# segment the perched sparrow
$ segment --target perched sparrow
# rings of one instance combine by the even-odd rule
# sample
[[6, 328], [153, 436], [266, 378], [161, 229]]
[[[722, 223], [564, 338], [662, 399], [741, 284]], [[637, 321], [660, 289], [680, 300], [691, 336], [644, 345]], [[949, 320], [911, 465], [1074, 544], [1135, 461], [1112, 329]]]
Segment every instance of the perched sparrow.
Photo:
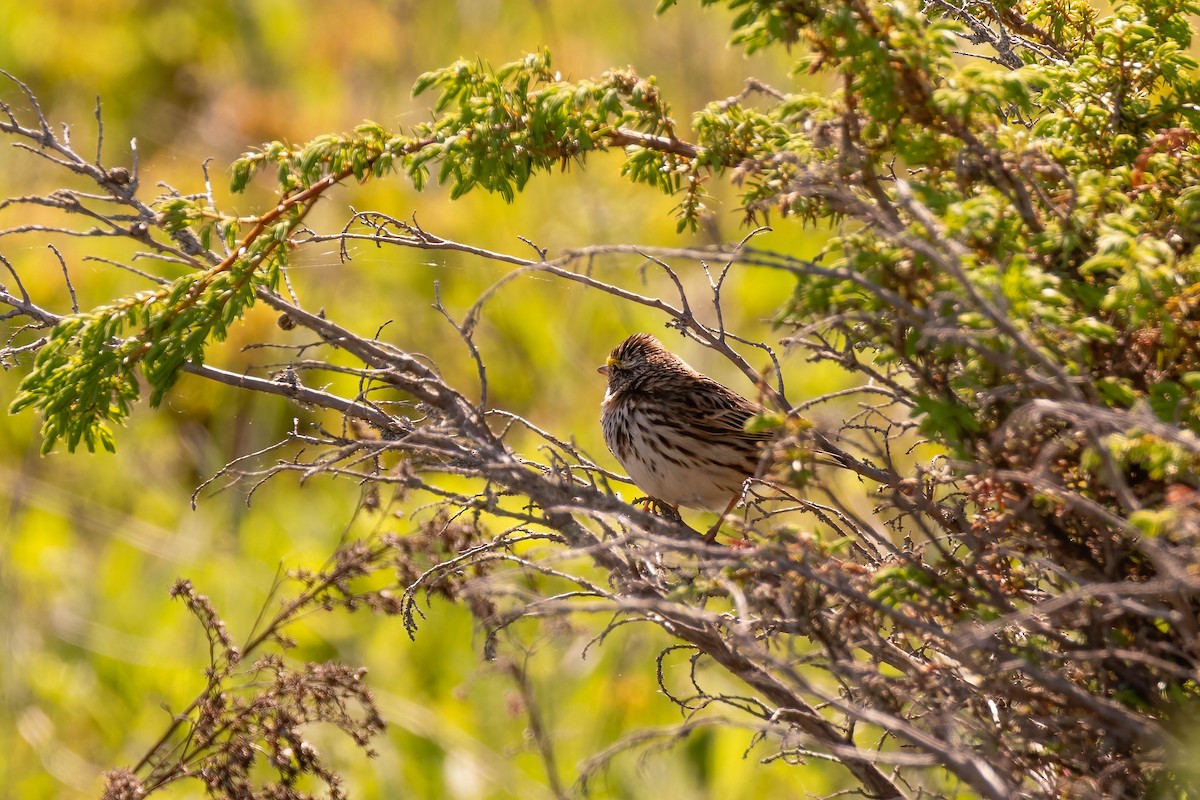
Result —
[[[741, 395], [698, 372], [663, 347], [656, 337], [638, 332], [617, 346], [598, 371], [609, 379], [600, 417], [607, 446], [636, 484], [654, 500], [676, 511], [679, 506], [720, 512], [722, 518], [741, 497], [743, 482], [756, 473], [763, 445], [771, 435], [745, 432], [744, 425], [759, 409]], [[705, 538], [711, 540], [720, 524], [720, 518]]]

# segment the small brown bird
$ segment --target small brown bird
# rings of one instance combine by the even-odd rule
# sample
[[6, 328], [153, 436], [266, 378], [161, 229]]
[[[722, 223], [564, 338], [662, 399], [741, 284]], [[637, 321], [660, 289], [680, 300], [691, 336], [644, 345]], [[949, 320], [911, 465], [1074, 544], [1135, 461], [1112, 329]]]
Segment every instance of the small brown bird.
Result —
[[[728, 513], [741, 497], [743, 482], [755, 474], [768, 433], [747, 433], [743, 426], [760, 410], [746, 398], [697, 371], [663, 347], [654, 336], [638, 332], [617, 346], [598, 371], [609, 379], [600, 417], [607, 446], [636, 484], [654, 500], [675, 510], [680, 506]], [[705, 538], [711, 541], [720, 525], [720, 518]]]

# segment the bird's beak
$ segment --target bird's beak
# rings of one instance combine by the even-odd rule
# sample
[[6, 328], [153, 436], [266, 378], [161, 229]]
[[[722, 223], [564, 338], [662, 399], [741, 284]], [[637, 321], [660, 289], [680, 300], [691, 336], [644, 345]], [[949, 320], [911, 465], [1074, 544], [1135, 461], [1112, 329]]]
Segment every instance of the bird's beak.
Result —
[[598, 367], [597, 367], [596, 371], [600, 374], [607, 376], [609, 372], [609, 365], [603, 365]]

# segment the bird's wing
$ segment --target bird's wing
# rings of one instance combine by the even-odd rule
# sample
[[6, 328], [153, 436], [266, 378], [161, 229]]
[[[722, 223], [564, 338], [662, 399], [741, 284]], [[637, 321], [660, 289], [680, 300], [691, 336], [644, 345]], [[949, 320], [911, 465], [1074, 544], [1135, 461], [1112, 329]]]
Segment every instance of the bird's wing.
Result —
[[750, 432], [745, 431], [745, 424], [752, 417], [760, 413], [760, 409], [742, 396], [718, 383], [711, 381], [711, 390], [697, 393], [697, 398], [702, 399], [699, 416], [702, 421], [698, 421], [698, 427], [705, 432], [718, 436], [728, 436], [748, 443], [757, 444], [774, 438], [770, 431]]

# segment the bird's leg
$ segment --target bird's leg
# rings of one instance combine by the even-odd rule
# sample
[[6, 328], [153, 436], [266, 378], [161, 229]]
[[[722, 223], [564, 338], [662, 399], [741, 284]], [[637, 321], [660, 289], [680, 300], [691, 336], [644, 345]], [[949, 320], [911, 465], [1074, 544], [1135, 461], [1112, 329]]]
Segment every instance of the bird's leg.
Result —
[[704, 536], [703, 540], [708, 543], [714, 542], [717, 534], [725, 518], [735, 506], [741, 497], [741, 493], [739, 490], [732, 498], [726, 507], [718, 516], [717, 520]]

